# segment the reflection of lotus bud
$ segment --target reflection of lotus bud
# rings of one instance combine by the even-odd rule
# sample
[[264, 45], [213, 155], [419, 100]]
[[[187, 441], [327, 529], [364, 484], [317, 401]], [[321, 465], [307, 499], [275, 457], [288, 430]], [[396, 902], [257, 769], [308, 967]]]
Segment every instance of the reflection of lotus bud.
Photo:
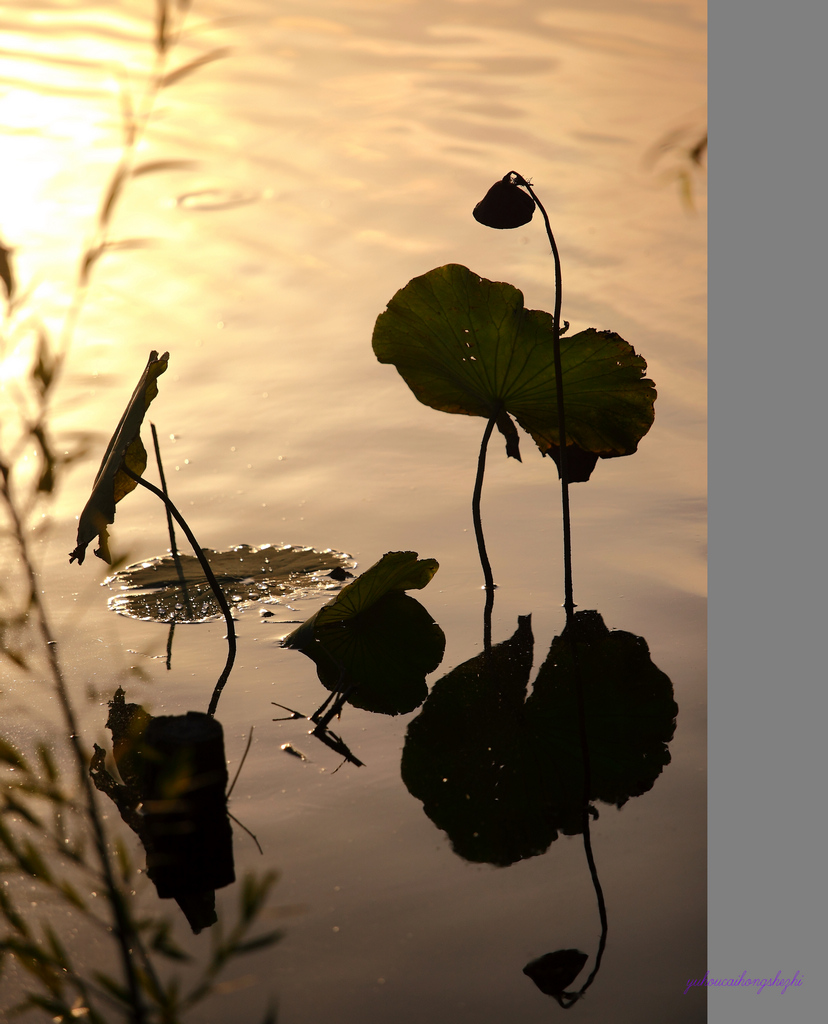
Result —
[[499, 229], [516, 228], [529, 222], [532, 218], [535, 207], [534, 199], [512, 181], [512, 171], [493, 185], [482, 200], [474, 207], [473, 216], [477, 221], [487, 226]]
[[550, 953], [528, 963], [523, 971], [543, 993], [557, 998], [564, 994], [564, 990], [570, 985], [581, 971], [588, 960], [588, 956], [576, 949], [565, 949]]

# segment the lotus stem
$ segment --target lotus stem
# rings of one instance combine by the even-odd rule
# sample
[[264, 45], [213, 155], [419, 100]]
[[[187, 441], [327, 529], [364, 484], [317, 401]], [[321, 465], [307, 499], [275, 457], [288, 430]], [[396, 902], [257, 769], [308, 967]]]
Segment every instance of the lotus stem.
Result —
[[224, 594], [195, 536], [184, 518], [164, 492], [139, 476], [124, 465], [121, 467], [128, 476], [157, 496], [165, 505], [185, 533], [199, 561], [224, 616], [227, 626], [228, 656], [223, 670], [214, 689], [207, 714], [214, 717], [220, 695], [232, 669], [236, 654], [236, 636], [231, 611]]
[[492, 592], [495, 586], [491, 568], [485, 547], [480, 508], [487, 449], [488, 444], [500, 412], [498, 409], [488, 420], [482, 439], [478, 461], [477, 471], [472, 500], [472, 509], [475, 534], [487, 592]]
[[555, 302], [553, 320], [553, 352], [556, 380], [556, 399], [558, 411], [559, 451], [559, 468], [561, 484], [564, 554], [564, 581], [565, 597], [564, 606], [568, 624], [572, 620], [574, 609], [572, 573], [570, 507], [569, 496], [569, 480], [567, 468], [567, 439], [562, 376], [562, 366], [560, 346], [560, 331], [562, 296], [562, 274], [560, 257], [547, 213], [528, 181], [516, 172], [511, 172], [515, 180], [515, 184], [526, 188], [542, 215], [554, 259], [555, 269]]
[[[193, 618], [193, 610], [177, 547], [172, 518], [169, 508], [165, 506], [170, 542], [170, 550], [183, 591], [188, 614]], [[169, 496], [162, 462], [158, 437], [155, 424], [150, 424], [160, 481], [162, 490], [165, 496], [165, 500], [169, 500]]]

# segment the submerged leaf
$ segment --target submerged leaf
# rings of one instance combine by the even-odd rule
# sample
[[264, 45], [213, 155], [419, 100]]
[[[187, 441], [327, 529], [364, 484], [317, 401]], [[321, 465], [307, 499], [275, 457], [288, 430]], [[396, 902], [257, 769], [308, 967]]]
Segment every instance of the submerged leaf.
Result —
[[147, 457], [139, 433], [147, 408], [158, 393], [157, 378], [168, 368], [169, 352], [159, 357], [157, 351], [152, 351], [146, 367], [114, 434], [109, 443], [94, 482], [92, 494], [80, 517], [76, 548], [70, 554], [70, 563], [77, 560], [80, 565], [84, 560], [87, 546], [97, 536], [99, 540], [99, 548], [93, 553], [108, 563], [112, 561], [108, 546], [107, 526], [114, 522], [115, 504], [138, 485], [123, 470], [124, 465], [137, 475], [141, 475], [146, 467]]
[[[524, 309], [522, 292], [507, 283], [488, 282], [461, 265], [446, 265], [412, 280], [391, 299], [386, 310], [376, 319], [372, 348], [380, 362], [393, 363], [420, 402], [442, 411], [488, 418], [510, 413], [533, 438], [544, 455], [559, 441], [553, 342], [553, 317], [545, 311]], [[632, 454], [654, 420], [654, 383], [644, 378], [646, 363], [627, 342], [612, 332], [590, 329], [560, 339], [568, 444], [604, 458]]]

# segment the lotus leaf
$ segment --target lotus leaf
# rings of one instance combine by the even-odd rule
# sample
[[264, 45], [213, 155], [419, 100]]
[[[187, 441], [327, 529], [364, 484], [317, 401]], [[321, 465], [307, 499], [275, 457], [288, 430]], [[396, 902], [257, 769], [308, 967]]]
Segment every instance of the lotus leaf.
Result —
[[[413, 279], [391, 299], [385, 312], [378, 317], [373, 334], [373, 349], [380, 362], [394, 364], [420, 402], [442, 411], [488, 418], [510, 413], [533, 438], [544, 455], [559, 442], [553, 347], [553, 317], [545, 311], [524, 309], [523, 293], [509, 284], [487, 281], [463, 266], [450, 264]], [[613, 332], [588, 329], [560, 340], [568, 443], [605, 458], [632, 454], [653, 421], [656, 392], [652, 381], [645, 379], [646, 363], [629, 344]]]
[[340, 591], [336, 597], [283, 640], [283, 646], [300, 649], [308, 645], [321, 627], [343, 623], [369, 608], [388, 593], [425, 588], [440, 566], [435, 559], [418, 559], [417, 552], [403, 552], [388, 552], [376, 563]]

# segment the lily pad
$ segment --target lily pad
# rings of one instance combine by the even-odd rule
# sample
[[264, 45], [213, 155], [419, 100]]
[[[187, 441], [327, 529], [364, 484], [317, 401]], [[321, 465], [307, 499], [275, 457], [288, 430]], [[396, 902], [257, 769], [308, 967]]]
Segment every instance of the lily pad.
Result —
[[389, 552], [342, 590], [333, 601], [328, 603], [282, 641], [282, 646], [300, 649], [311, 642], [320, 628], [340, 624], [367, 610], [388, 593], [425, 588], [440, 566], [435, 559], [419, 559], [416, 552], [406, 551], [402, 552]]
[[[443, 412], [486, 417], [510, 413], [533, 438], [543, 455], [559, 442], [553, 346], [553, 317], [545, 311], [524, 309], [524, 295], [510, 284], [485, 280], [463, 266], [450, 264], [413, 279], [391, 299], [385, 312], [377, 318], [372, 345], [379, 362], [394, 364], [419, 401]], [[632, 454], [653, 423], [656, 392], [652, 381], [645, 378], [646, 362], [616, 333], [590, 329], [560, 339], [568, 444], [605, 458]]]
[[343, 693], [352, 688], [346, 701], [352, 705], [375, 712], [395, 715], [415, 710], [427, 697], [426, 675], [438, 667], [445, 651], [445, 636], [424, 607], [403, 591], [425, 588], [439, 567], [435, 559], [419, 559], [417, 552], [388, 552], [340, 593], [282, 641], [282, 646], [299, 650], [314, 661], [320, 681], [330, 690]]
[[[231, 606], [239, 609], [257, 602], [274, 603], [307, 597], [340, 588], [337, 570], [354, 567], [356, 563], [349, 555], [329, 549], [320, 551], [309, 547], [239, 545], [225, 551], [203, 550]], [[131, 565], [107, 578], [105, 584], [122, 591], [109, 599], [108, 606], [117, 613], [144, 620], [168, 623], [201, 622], [219, 618], [222, 614], [198, 560], [182, 553], [180, 559], [186, 592], [172, 557], [168, 555]]]

